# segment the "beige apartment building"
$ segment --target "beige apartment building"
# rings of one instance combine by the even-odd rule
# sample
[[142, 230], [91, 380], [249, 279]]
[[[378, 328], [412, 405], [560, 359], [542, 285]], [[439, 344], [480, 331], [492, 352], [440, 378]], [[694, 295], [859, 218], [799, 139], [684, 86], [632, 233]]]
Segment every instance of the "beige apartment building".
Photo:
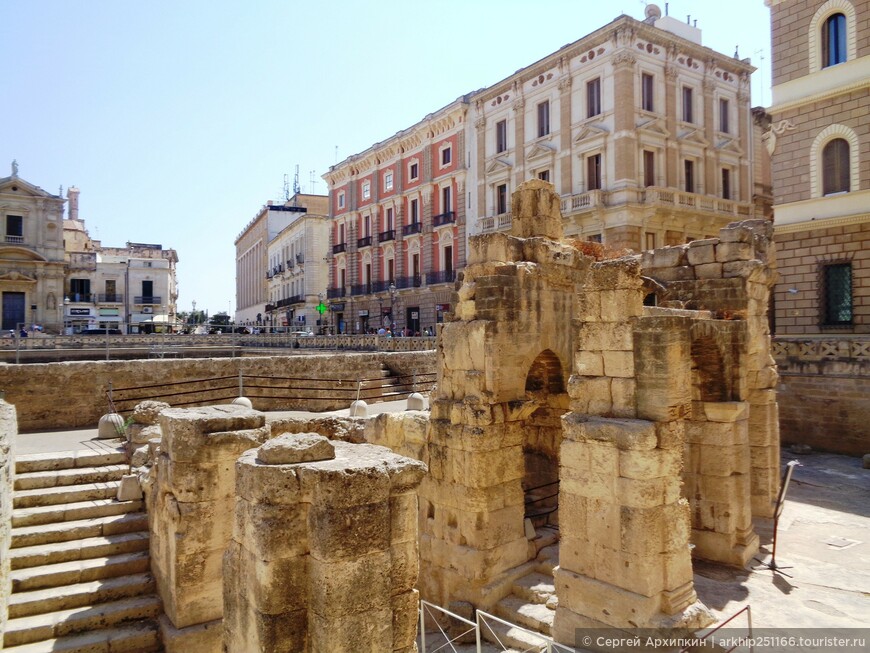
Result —
[[771, 12], [773, 59], [773, 104], [769, 110], [773, 122], [765, 135], [767, 148], [772, 154], [775, 197], [774, 205], [779, 276], [775, 294], [775, 328], [777, 335], [870, 333], [870, 100], [870, 0], [811, 2], [800, 0], [766, 0]]
[[67, 277], [63, 299], [63, 319], [67, 333], [75, 333], [88, 328], [117, 329], [125, 333], [151, 332], [161, 325], [175, 323], [178, 294], [176, 271], [178, 259], [175, 249], [164, 249], [161, 245], [128, 242], [125, 247], [104, 247], [100, 241], [91, 238], [85, 226], [85, 221], [79, 218], [79, 189], [70, 186], [67, 193], [68, 203], [68, 218], [62, 222], [66, 261]]
[[464, 267], [467, 236], [509, 229], [511, 222], [510, 194], [524, 181], [532, 177], [552, 183], [561, 199], [566, 235], [638, 251], [707, 237], [734, 220], [769, 216], [770, 186], [756, 179], [754, 132], [760, 137], [759, 120], [750, 111], [750, 62], [702, 46], [700, 29], [668, 16], [650, 4], [643, 21], [624, 16], [491, 86], [462, 97], [408, 129], [330, 168], [327, 174], [333, 220], [329, 295], [338, 330], [354, 333], [392, 322], [401, 330], [420, 331], [441, 321], [448, 310], [455, 271]]
[[0, 293], [2, 297], [0, 316], [3, 331], [17, 330], [23, 326], [39, 325], [49, 331], [57, 332], [61, 328], [64, 290], [63, 197], [51, 194], [18, 176], [18, 164], [13, 161], [11, 175], [0, 179], [0, 221], [4, 230], [0, 250]]
[[298, 193], [282, 203], [267, 202], [236, 238], [236, 308], [234, 319], [238, 324], [287, 327], [304, 323], [307, 327], [316, 324], [316, 307], [319, 301], [317, 295], [326, 291], [325, 255], [329, 240], [324, 235], [328, 201], [327, 196]]

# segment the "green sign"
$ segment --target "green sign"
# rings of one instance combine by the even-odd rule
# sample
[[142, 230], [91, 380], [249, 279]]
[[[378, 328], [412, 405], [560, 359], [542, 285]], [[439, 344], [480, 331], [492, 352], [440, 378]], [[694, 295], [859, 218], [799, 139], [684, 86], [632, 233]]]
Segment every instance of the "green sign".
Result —
[[321, 315], [324, 313], [328, 310], [327, 306], [323, 303], [322, 302], [318, 305], [317, 305], [316, 309]]

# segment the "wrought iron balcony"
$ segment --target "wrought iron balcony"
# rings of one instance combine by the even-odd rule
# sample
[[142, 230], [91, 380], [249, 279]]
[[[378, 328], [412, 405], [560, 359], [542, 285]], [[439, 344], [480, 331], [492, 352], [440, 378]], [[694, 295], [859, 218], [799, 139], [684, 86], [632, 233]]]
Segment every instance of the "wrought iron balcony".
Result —
[[389, 292], [389, 287], [392, 282], [388, 280], [384, 281], [376, 281], [371, 284], [372, 288], [371, 293]]
[[134, 296], [134, 304], [141, 305], [160, 305], [162, 302], [162, 298], [159, 296]]
[[379, 243], [395, 240], [395, 229], [384, 231], [379, 233], [378, 238]]
[[371, 282], [366, 284], [356, 284], [351, 287], [351, 295], [355, 296], [372, 294], [374, 291], [374, 286]]
[[104, 293], [95, 295], [97, 303], [124, 303], [124, 295], [121, 293]]
[[409, 224], [402, 227], [402, 232], [404, 236], [408, 236], [414, 234], [420, 233], [423, 225], [419, 222], [415, 222], [410, 224]]
[[94, 299], [94, 294], [88, 293], [83, 293], [69, 292], [66, 296], [71, 303], [93, 303]]
[[331, 299], [333, 298], [344, 297], [346, 294], [346, 289], [343, 287], [337, 287], [333, 288], [327, 288], [327, 298]]
[[418, 275], [413, 275], [415, 276], [400, 277], [396, 279], [395, 284], [397, 288], [404, 289], [402, 288], [421, 287], [422, 285], [422, 276]]
[[447, 224], [451, 224], [455, 223], [455, 212], [449, 211], [444, 213], [433, 216], [433, 226], [436, 227], [442, 226]]
[[372, 244], [372, 236], [365, 236], [357, 240], [357, 247], [359, 248], [370, 247]]
[[338, 243], [340, 244], [333, 245], [333, 254], [337, 254], [346, 252], [347, 247], [346, 243]]
[[426, 275], [428, 285], [443, 283], [451, 283], [455, 281], [456, 275], [456, 270], [445, 270], [447, 271], [431, 272]]

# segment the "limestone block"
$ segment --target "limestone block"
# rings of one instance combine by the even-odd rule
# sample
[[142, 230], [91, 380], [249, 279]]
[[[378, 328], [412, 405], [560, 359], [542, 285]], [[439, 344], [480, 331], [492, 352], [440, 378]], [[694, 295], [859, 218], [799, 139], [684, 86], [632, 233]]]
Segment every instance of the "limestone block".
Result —
[[511, 201], [512, 213], [511, 235], [520, 238], [527, 238], [535, 236], [540, 236], [559, 241], [563, 235], [563, 226], [561, 214], [561, 201], [552, 184], [536, 179], [531, 179], [519, 185], [512, 195]]
[[728, 476], [735, 473], [748, 474], [750, 466], [749, 453], [744, 445], [720, 446], [707, 444], [699, 447], [700, 455], [698, 460], [697, 473], [716, 476]]
[[588, 499], [612, 500], [616, 487], [617, 479], [610, 475], [602, 474], [591, 471], [568, 469], [563, 468], [560, 478], [560, 496], [574, 495]]
[[235, 460], [244, 450], [261, 445], [271, 435], [265, 427], [265, 414], [233, 404], [183, 409], [173, 408], [163, 410], [160, 414], [160, 424], [164, 436], [163, 449], [174, 461], [191, 461], [211, 458], [216, 460], [224, 458]]
[[[226, 653], [248, 653], [252, 651], [268, 651], [272, 653], [297, 653], [301, 651], [309, 651], [308, 614], [305, 610], [290, 611], [280, 614], [266, 614], [257, 612], [247, 601], [244, 594], [236, 592], [226, 598], [226, 615], [224, 619], [224, 644]], [[178, 653], [199, 652], [200, 649], [192, 648]], [[204, 649], [202, 650], [216, 653], [222, 649]]]
[[764, 264], [760, 261], [754, 259], [752, 260], [742, 260], [727, 262], [723, 263], [723, 278], [733, 278], [756, 279], [758, 275], [763, 273], [764, 269]]
[[669, 487], [668, 480], [664, 478], [642, 479], [632, 479], [621, 477], [615, 479], [616, 497], [622, 506], [637, 508], [651, 508], [668, 502], [668, 491]]
[[415, 541], [417, 533], [418, 505], [418, 495], [412, 491], [404, 494], [392, 495], [389, 499], [390, 531], [390, 542], [394, 544], [405, 542]]
[[723, 263], [706, 263], [697, 265], [694, 268], [695, 272], [695, 276], [698, 280], [719, 279], [723, 277]]
[[274, 505], [251, 503], [239, 498], [236, 503], [235, 515], [232, 533], [233, 539], [244, 544], [247, 549], [257, 555], [260, 559], [269, 561], [292, 556], [306, 554], [308, 547], [305, 526], [308, 504]]
[[733, 422], [746, 419], [749, 413], [749, 404], [746, 402], [704, 402], [703, 407], [706, 419], [713, 422]]
[[170, 461], [164, 452], [162, 455], [158, 471], [161, 482], [165, 481], [164, 488], [175, 495], [180, 502], [191, 503], [224, 499], [230, 500], [235, 495], [235, 465], [232, 461], [197, 463]]
[[682, 470], [683, 461], [680, 450], [672, 447], [671, 449], [637, 450], [619, 450], [618, 469], [618, 476], [642, 480], [663, 477], [679, 476]]
[[256, 450], [250, 450], [241, 456], [239, 462], [236, 466], [236, 496], [253, 503], [261, 503], [273, 505], [294, 505], [299, 502], [309, 500], [310, 496], [304, 494], [295, 468], [282, 465], [256, 465]]
[[510, 480], [523, 478], [525, 472], [522, 448], [517, 446], [487, 451], [454, 451], [453, 481], [474, 488], [494, 487]]
[[621, 510], [619, 505], [613, 502], [612, 498], [587, 498], [586, 506], [587, 539], [597, 545], [613, 551], [619, 550], [621, 534]]
[[308, 604], [308, 560], [304, 555], [264, 560], [233, 539], [228, 545], [223, 563], [225, 586], [229, 588], [245, 588], [246, 600], [253, 609], [264, 614], [279, 614], [305, 609]]
[[687, 247], [683, 245], [678, 246], [671, 246], [656, 249], [652, 251], [652, 258], [650, 267], [655, 268], [674, 268], [678, 266], [686, 265], [687, 259]]
[[419, 571], [419, 550], [416, 538], [410, 541], [393, 543], [389, 551], [389, 567], [387, 573], [387, 580], [390, 584], [389, 593], [394, 595], [400, 593], [411, 591], [417, 583]]
[[443, 365], [452, 370], [486, 370], [485, 354], [487, 341], [492, 336], [490, 323], [480, 320], [461, 322], [452, 322], [443, 327], [440, 343], [439, 353], [443, 356]]
[[713, 422], [689, 420], [686, 424], [685, 429], [687, 442], [698, 447], [705, 447], [709, 445], [720, 446], [733, 446], [746, 443], [746, 430], [738, 428], [734, 423], [720, 422]]
[[748, 261], [754, 258], [754, 249], [751, 243], [745, 242], [721, 242], [716, 248], [716, 261], [724, 263], [739, 261]]
[[695, 279], [695, 267], [686, 265], [675, 267], [653, 268], [648, 271], [648, 275], [652, 278], [660, 282], [667, 282], [690, 281]]
[[678, 449], [681, 455], [686, 440], [685, 421], [672, 421], [670, 422], [660, 422], [655, 424], [655, 429], [658, 447], [662, 449]]
[[614, 377], [633, 378], [635, 373], [634, 366], [634, 355], [633, 351], [603, 351], [604, 376]]
[[611, 378], [611, 389], [612, 405], [610, 414], [618, 418], [628, 418], [632, 419], [637, 417], [636, 401], [636, 393], [637, 385], [634, 378]]
[[590, 321], [594, 322], [601, 319], [601, 293], [591, 288], [585, 288], [576, 297], [577, 306], [576, 319], [582, 322]]
[[[498, 233], [480, 234], [473, 236], [469, 239], [468, 264], [469, 266], [492, 261], [517, 261], [523, 259], [523, 241], [508, 234]], [[463, 301], [467, 297], [459, 296]]]
[[707, 264], [716, 262], [715, 247], [719, 240], [715, 239], [704, 239], [694, 241], [688, 244], [687, 257], [689, 265], [696, 266], [700, 264]]
[[357, 653], [382, 653], [392, 651], [392, 610], [388, 607], [337, 617], [332, 617], [311, 613], [308, 618], [309, 630], [310, 651], [345, 651]]
[[[604, 360], [602, 352], [582, 350], [575, 353], [574, 372], [580, 376], [587, 376], [591, 377], [604, 375]], [[620, 353], [628, 353], [626, 352], [617, 352]]]
[[[179, 629], [175, 627], [166, 615], [159, 615], [158, 620], [161, 641], [165, 653], [189, 653], [193, 651], [205, 653], [219, 653], [222, 649], [223, 621], [219, 619]], [[232, 649], [237, 653], [241, 653], [241, 648]]]
[[348, 615], [364, 613], [374, 610], [390, 609], [391, 584], [390, 575], [391, 560], [389, 552], [382, 550], [360, 556], [355, 556], [341, 560], [321, 561], [313, 554], [309, 559], [310, 586], [311, 590], [309, 607], [315, 613], [321, 616], [333, 618]]
[[561, 467], [566, 468], [574, 469], [582, 471], [591, 470], [591, 449], [585, 441], [579, 441], [566, 439], [562, 442], [560, 451]]
[[582, 442], [587, 440], [613, 443], [618, 449], [634, 449], [647, 450], [656, 448], [656, 431], [654, 423], [643, 420], [619, 418], [610, 418], [590, 416], [586, 417], [574, 414], [568, 414], [563, 419], [564, 434], [566, 439]]
[[628, 323], [618, 323], [588, 322], [578, 324], [575, 344], [578, 350], [603, 351], [631, 351], [633, 347], [633, 340], [632, 325]]
[[118, 501], [125, 501], [138, 500], [142, 498], [143, 494], [136, 474], [128, 474], [121, 477], [116, 497]]
[[171, 407], [168, 403], [159, 401], [149, 400], [141, 402], [135, 406], [132, 416], [134, 423], [146, 426], [159, 425], [159, 415], [162, 411]]
[[133, 468], [141, 467], [149, 463], [151, 451], [149, 445], [144, 445], [138, 447], [134, 450], [130, 459], [130, 466]]
[[268, 441], [257, 449], [257, 460], [268, 465], [275, 465], [292, 464], [334, 459], [335, 454], [333, 445], [323, 436], [313, 433], [306, 434], [291, 434], [283, 435]]
[[411, 651], [416, 651], [415, 641], [419, 619], [419, 593], [416, 589], [411, 590], [391, 597], [391, 606], [393, 614], [392, 630], [393, 636], [393, 651], [400, 651], [404, 649]]
[[386, 498], [383, 502], [345, 507], [328, 507], [322, 495], [317, 495], [318, 504], [312, 507], [309, 513], [311, 555], [323, 560], [330, 560], [364, 555], [385, 549], [389, 547], [390, 525], [389, 510]]
[[612, 396], [610, 391], [611, 381], [608, 377], [583, 377], [574, 375], [569, 380], [568, 391], [571, 398], [576, 401], [581, 408], [575, 412], [594, 414], [608, 414], [612, 407]]

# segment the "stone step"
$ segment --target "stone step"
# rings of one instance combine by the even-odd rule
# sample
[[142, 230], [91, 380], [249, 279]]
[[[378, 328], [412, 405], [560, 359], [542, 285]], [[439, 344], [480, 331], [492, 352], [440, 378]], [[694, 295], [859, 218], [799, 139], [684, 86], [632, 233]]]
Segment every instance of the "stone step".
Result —
[[[15, 466], [16, 474], [21, 474], [33, 472], [108, 465], [117, 465], [126, 463], [124, 450], [106, 446], [96, 450], [88, 450], [42, 453], [20, 455], [15, 457]], [[23, 435], [18, 438], [27, 438]]]
[[517, 627], [510, 627], [487, 618], [481, 626], [481, 638], [497, 645], [499, 651], [517, 651], [538, 653], [546, 650], [546, 640], [540, 636], [535, 635]]
[[542, 548], [538, 551], [537, 559], [537, 571], [542, 574], [552, 577], [554, 572], [555, 567], [559, 565], [559, 547], [558, 542]]
[[128, 470], [128, 466], [124, 464], [111, 465], [31, 472], [16, 474], [14, 488], [16, 490], [29, 490], [41, 488], [47, 488], [105, 482], [119, 480]]
[[130, 532], [148, 530], [147, 514], [143, 512], [136, 512], [119, 515], [112, 515], [89, 519], [38, 525], [12, 529], [12, 548], [27, 547], [43, 544], [63, 542]]
[[158, 596], [150, 595], [142, 597], [128, 598], [106, 603], [16, 618], [8, 620], [4, 640], [4, 647], [12, 647], [48, 639], [64, 637], [76, 633], [83, 633], [113, 626], [128, 622], [156, 618], [162, 609]]
[[149, 547], [149, 531], [137, 531], [112, 535], [11, 549], [9, 553], [12, 570], [78, 560], [90, 559], [140, 551], [147, 551]]
[[12, 524], [13, 528], [59, 522], [79, 520], [89, 518], [129, 513], [143, 510], [143, 500], [119, 502], [115, 499], [97, 499], [95, 500], [45, 506], [37, 506], [14, 509], [12, 515]]
[[41, 488], [30, 490], [18, 490], [13, 493], [13, 507], [20, 508], [64, 504], [109, 498], [116, 496], [120, 480], [106, 482], [48, 488]]
[[495, 608], [495, 615], [505, 620], [544, 635], [551, 636], [555, 612], [544, 605], [537, 603], [532, 603], [513, 595], [509, 595], [500, 601]]
[[127, 553], [76, 560], [23, 568], [13, 569], [10, 574], [13, 592], [22, 592], [87, 582], [114, 577], [145, 572], [149, 570], [150, 565], [149, 550], [143, 550]]
[[161, 650], [158, 628], [155, 622], [148, 620], [132, 625], [105, 629], [53, 639], [49, 639], [13, 647], [3, 647], [4, 653], [155, 653]]
[[514, 582], [512, 586], [513, 595], [524, 600], [526, 602], [544, 605], [556, 594], [554, 576], [536, 572], [527, 575]]
[[62, 587], [51, 587], [22, 592], [16, 591], [9, 597], [9, 619], [59, 611], [113, 601], [125, 598], [153, 594], [155, 590], [155, 582], [150, 573], [138, 573], [109, 578], [102, 578], [81, 583], [67, 584]]

